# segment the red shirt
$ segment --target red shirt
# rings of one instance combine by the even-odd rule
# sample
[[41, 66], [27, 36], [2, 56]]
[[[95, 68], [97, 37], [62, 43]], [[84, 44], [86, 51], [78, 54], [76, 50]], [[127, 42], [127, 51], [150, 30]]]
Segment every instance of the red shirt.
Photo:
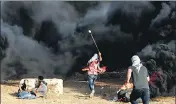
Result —
[[90, 63], [88, 67], [89, 68], [88, 73], [88, 74], [92, 74], [97, 75], [98, 73], [99, 67], [98, 69], [99, 65], [99, 62], [95, 61], [94, 61]]

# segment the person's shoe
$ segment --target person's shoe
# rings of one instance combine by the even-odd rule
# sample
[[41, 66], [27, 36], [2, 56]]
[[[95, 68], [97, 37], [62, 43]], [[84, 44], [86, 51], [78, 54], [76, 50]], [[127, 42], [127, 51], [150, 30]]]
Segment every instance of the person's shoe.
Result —
[[92, 90], [89, 97], [92, 98], [94, 96], [95, 90]]

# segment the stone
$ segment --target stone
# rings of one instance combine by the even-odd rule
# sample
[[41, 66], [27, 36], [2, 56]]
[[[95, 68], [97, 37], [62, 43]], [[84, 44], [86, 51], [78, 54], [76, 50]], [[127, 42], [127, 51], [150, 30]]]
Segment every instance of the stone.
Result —
[[26, 89], [29, 90], [30, 90], [34, 89], [37, 82], [37, 79], [33, 78], [23, 78], [25, 79], [21, 79], [19, 85], [19, 86], [23, 84], [25, 80], [26, 85]]
[[54, 78], [55, 79], [45, 79], [43, 80], [47, 83], [48, 89], [52, 90], [56, 93], [59, 94], [63, 94], [63, 80], [62, 79], [58, 79]]

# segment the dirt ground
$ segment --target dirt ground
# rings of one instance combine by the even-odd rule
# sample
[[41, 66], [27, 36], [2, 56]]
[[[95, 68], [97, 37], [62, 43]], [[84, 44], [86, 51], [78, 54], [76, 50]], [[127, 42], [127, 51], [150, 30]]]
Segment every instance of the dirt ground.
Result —
[[[89, 91], [88, 86], [86, 81], [82, 81], [70, 79], [66, 80], [64, 80], [64, 94], [62, 95], [58, 95], [54, 93], [51, 91], [48, 92], [48, 94], [47, 98], [39, 98], [30, 100], [22, 99], [17, 99], [15, 94], [18, 89], [18, 85], [19, 81], [17, 80], [11, 80], [4, 84], [1, 84], [1, 104], [129, 104], [131, 103], [114, 102], [111, 100], [116, 94], [116, 92], [119, 86], [122, 85], [122, 82], [117, 79], [100, 80], [96, 82], [96, 93], [94, 98], [90, 98], [88, 97]], [[150, 104], [176, 104], [175, 99], [175, 97], [157, 97], [159, 98], [151, 99]]]

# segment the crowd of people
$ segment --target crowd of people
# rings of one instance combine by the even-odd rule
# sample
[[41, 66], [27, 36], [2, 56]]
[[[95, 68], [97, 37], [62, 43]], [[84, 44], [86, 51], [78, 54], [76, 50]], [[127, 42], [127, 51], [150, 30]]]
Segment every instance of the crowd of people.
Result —
[[[131, 58], [132, 64], [132, 65], [128, 67], [127, 76], [126, 80], [125, 85], [126, 86], [130, 85], [130, 79], [132, 79], [133, 88], [132, 92], [130, 96], [130, 100], [131, 104], [137, 104], [136, 100], [141, 97], [143, 104], [149, 104], [150, 97], [150, 93], [148, 81], [150, 80], [147, 69], [146, 67], [142, 65], [140, 58], [136, 55], [135, 55]], [[85, 68], [82, 69], [82, 71], [87, 71], [88, 79], [88, 85], [90, 90], [90, 94], [89, 96], [90, 98], [94, 96], [95, 92], [95, 82], [97, 79], [98, 75], [104, 73], [106, 70], [106, 66], [100, 67], [100, 62], [102, 61], [102, 57], [100, 51], [98, 54], [94, 54], [93, 56], [88, 62]], [[27, 89], [26, 81], [25, 79], [20, 82], [20, 84], [18, 92], [18, 97], [22, 99], [28, 98], [29, 99], [34, 99], [38, 97], [38, 92], [40, 96], [45, 96], [47, 92], [47, 84], [44, 80], [44, 77], [42, 76], [38, 76], [38, 78], [37, 82], [35, 86], [36, 87], [31, 90]]]

